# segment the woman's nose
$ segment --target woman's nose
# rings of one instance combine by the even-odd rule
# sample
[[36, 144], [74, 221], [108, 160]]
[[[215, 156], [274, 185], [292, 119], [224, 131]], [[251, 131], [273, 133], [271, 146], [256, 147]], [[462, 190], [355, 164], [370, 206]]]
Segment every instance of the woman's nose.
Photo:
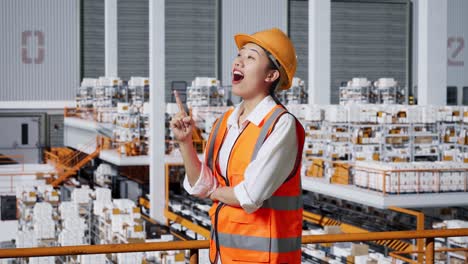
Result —
[[239, 67], [241, 67], [241, 58], [237, 57], [234, 59], [234, 66]]

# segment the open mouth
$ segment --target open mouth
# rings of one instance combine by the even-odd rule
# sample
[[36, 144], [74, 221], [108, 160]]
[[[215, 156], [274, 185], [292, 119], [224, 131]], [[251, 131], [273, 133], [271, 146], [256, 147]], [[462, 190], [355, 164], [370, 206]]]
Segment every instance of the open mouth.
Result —
[[233, 71], [233, 75], [232, 82], [235, 83], [239, 83], [243, 78], [244, 80], [244, 74], [241, 72], [237, 70], [235, 70]]

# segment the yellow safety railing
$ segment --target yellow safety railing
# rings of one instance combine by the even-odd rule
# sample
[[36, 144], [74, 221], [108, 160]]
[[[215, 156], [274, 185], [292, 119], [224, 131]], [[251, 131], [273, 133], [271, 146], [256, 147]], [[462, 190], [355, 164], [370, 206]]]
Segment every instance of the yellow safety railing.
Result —
[[[198, 262], [198, 249], [208, 249], [210, 243], [206, 240], [201, 241], [154, 242], [146, 243], [120, 244], [96, 245], [71, 246], [33, 248], [0, 249], [0, 258], [44, 257], [45, 256], [64, 256], [73, 255], [96, 254], [123, 253], [134, 252], [164, 251], [175, 250], [190, 250], [190, 263], [194, 264]], [[468, 228], [462, 229], [429, 230], [413, 231], [403, 231], [381, 232], [327, 235], [311, 235], [302, 237], [302, 244], [309, 244], [347, 242], [355, 242], [385, 240], [408, 239], [425, 239], [425, 249], [421, 250], [398, 252], [400, 254], [425, 253], [425, 263], [430, 264], [434, 263], [435, 245], [434, 240], [437, 238], [468, 236]], [[456, 249], [459, 251], [466, 251], [467, 249]], [[413, 263], [414, 261], [407, 259]]]

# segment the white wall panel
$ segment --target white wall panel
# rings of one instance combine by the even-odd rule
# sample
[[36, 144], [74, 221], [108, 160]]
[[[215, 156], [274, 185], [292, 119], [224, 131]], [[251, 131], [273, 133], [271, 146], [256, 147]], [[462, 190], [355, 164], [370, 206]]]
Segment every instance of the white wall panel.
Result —
[[468, 87], [468, 12], [468, 1], [464, 0], [450, 0], [447, 4], [448, 13], [447, 18], [447, 43], [448, 47], [447, 54], [448, 59], [447, 62], [447, 86], [457, 86], [460, 90], [462, 86]]
[[76, 88], [79, 84], [79, 0], [64, 1], [60, 0], [1, 0], [0, 6], [0, 78], [2, 85], [0, 92], [0, 101], [40, 101], [73, 100]]
[[244, 33], [251, 34], [269, 28], [276, 27], [287, 33], [288, 9], [288, 0], [221, 0], [221, 31], [221, 59], [220, 63], [222, 68], [222, 74], [221, 78], [223, 85], [231, 85], [231, 77], [232, 61], [237, 53], [237, 48], [234, 41], [233, 36], [238, 33]]

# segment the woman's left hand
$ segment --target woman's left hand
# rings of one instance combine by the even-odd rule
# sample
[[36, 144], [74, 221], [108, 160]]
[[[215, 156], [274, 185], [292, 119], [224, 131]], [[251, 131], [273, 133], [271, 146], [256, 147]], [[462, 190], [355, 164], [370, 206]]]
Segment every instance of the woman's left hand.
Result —
[[213, 191], [210, 195], [209, 198], [214, 201], [219, 201], [231, 206], [240, 206], [240, 205], [239, 201], [235, 195], [233, 187], [219, 187]]

